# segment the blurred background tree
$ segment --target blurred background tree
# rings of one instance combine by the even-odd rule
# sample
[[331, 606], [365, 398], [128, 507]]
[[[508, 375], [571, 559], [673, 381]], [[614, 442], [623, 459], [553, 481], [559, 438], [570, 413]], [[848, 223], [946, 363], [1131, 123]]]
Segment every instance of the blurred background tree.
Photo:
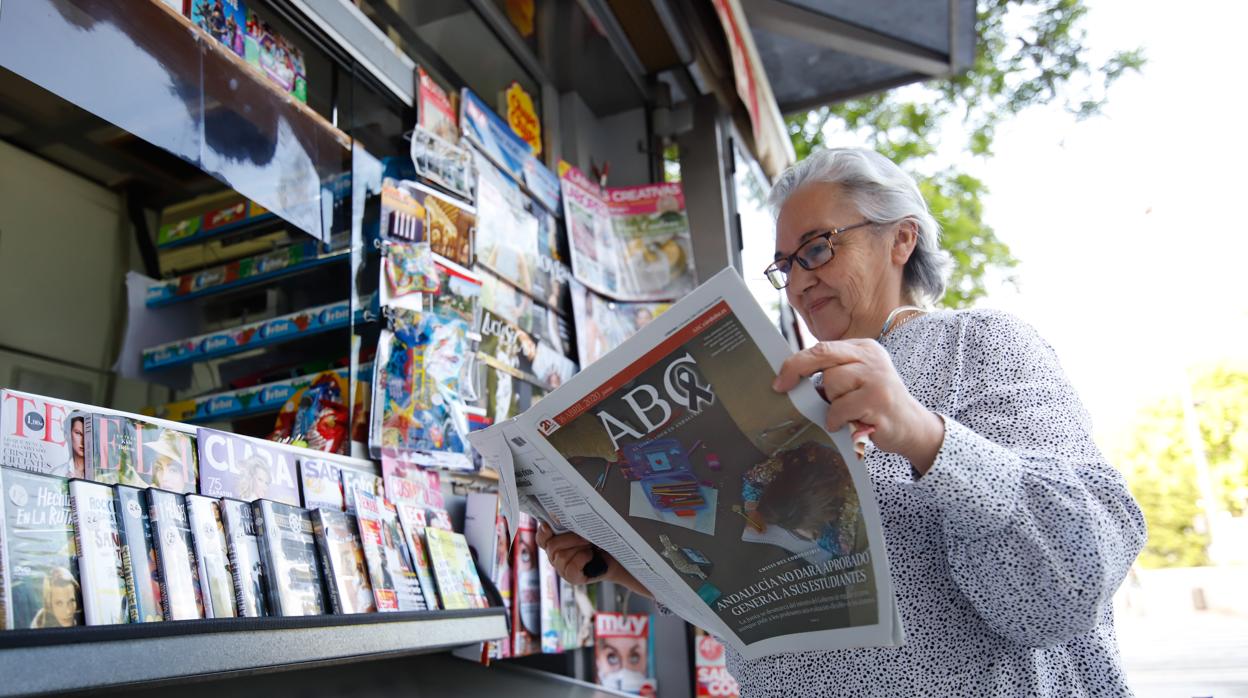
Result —
[[[1142, 567], [1181, 567], [1209, 565], [1209, 531], [1200, 501], [1196, 460], [1184, 430], [1183, 406], [1177, 395], [1162, 399], [1140, 411], [1126, 440], [1115, 449], [1112, 460], [1123, 472], [1149, 523], [1149, 540], [1138, 561]], [[1242, 517], [1248, 507], [1248, 367], [1219, 364], [1191, 374], [1192, 401], [1200, 433], [1200, 446], [1204, 451], [1212, 482], [1217, 510]]]
[[916, 175], [933, 212], [944, 229], [942, 243], [955, 262], [943, 306], [965, 308], [986, 293], [985, 272], [992, 268], [1008, 275], [1018, 262], [983, 219], [982, 198], [987, 191], [983, 181], [938, 158], [942, 138], [963, 140], [962, 149], [977, 156], [990, 157], [995, 130], [1000, 123], [1034, 105], [1060, 103], [1077, 120], [1100, 114], [1110, 85], [1128, 71], [1139, 71], [1145, 61], [1140, 49], [1117, 52], [1094, 64], [1089, 56], [1083, 22], [1087, 9], [1081, 0], [980, 0], [977, 10], [980, 39], [971, 68], [960, 75], [828, 106], [785, 119], [799, 160], [823, 144], [830, 132], [838, 133], [837, 143], [866, 143]]

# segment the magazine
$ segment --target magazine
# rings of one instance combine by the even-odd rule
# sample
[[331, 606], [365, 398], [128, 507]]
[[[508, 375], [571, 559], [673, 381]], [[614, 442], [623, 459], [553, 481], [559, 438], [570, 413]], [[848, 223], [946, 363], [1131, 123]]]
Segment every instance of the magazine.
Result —
[[486, 463], [499, 470], [501, 509], [510, 522], [518, 520], [521, 507], [559, 531], [573, 530], [613, 556], [662, 603], [689, 622], [713, 633], [747, 659], [786, 652], [900, 644], [904, 636], [896, 610], [878, 510], [869, 479], [846, 429], [831, 434], [822, 427], [825, 405], [808, 380], [786, 395], [772, 391], [771, 383], [790, 350], [735, 271], [724, 270], [520, 417], [470, 435]]
[[426, 610], [426, 605], [420, 586], [420, 582], [411, 560], [407, 545], [398, 523], [397, 515], [384, 499], [361, 490], [355, 494], [358, 511], [358, 523], [361, 541], [372, 585], [377, 610], [382, 612]]
[[599, 359], [612, 349], [617, 347], [669, 307], [671, 303], [649, 302], [617, 302], [596, 294], [575, 280], [571, 287], [572, 304], [574, 309], [578, 355], [581, 366], [585, 366]]
[[458, 196], [470, 201], [475, 199], [476, 181], [472, 154], [466, 149], [459, 146], [421, 125], [417, 125], [412, 132], [410, 155], [418, 175], [448, 190]]
[[540, 652], [540, 582], [537, 557], [536, 534], [536, 518], [525, 513], [520, 513], [517, 518], [511, 520], [511, 530], [517, 531], [512, 549], [512, 565], [513, 575], [511, 636], [512, 656], [524, 656]]
[[196, 437], [142, 419], [108, 414], [76, 412], [73, 417], [83, 416], [86, 470], [88, 479], [107, 484], [123, 484], [142, 488], [150, 486], [182, 493], [195, 492], [197, 473]]
[[129, 622], [125, 575], [120, 544], [120, 535], [112, 488], [102, 484], [77, 479], [69, 481], [69, 491], [82, 592], [85, 619], [87, 625], [109, 625]]
[[564, 620], [559, 596], [560, 590], [559, 577], [543, 548], [537, 548], [539, 577], [541, 624], [542, 628], [541, 639], [542, 652], [550, 654], [563, 652]]
[[695, 655], [696, 687], [695, 698], [739, 698], [739, 685], [736, 680], [729, 672], [726, 666], [726, 658], [724, 646], [720, 641], [700, 628], [695, 628], [694, 651]]
[[561, 183], [570, 243], [573, 273], [578, 280], [598, 292], [618, 300], [661, 300], [678, 298], [693, 289], [695, 282], [690, 231], [681, 183], [661, 183], [603, 190], [575, 168], [562, 163]]
[[311, 510], [323, 508], [335, 511], [342, 511], [346, 508], [341, 477], [341, 468], [328, 460], [304, 457], [299, 459], [299, 465], [303, 502], [302, 507]]
[[595, 615], [595, 679], [598, 684], [620, 692], [651, 697], [657, 695], [653, 641], [650, 632], [650, 615], [600, 612]]
[[553, 347], [525, 332], [509, 320], [499, 316], [488, 310], [482, 310], [479, 329], [480, 341], [478, 346], [477, 357], [485, 367], [496, 371], [500, 371], [551, 391], [571, 378], [577, 372], [577, 364]]
[[423, 67], [418, 67], [418, 113], [419, 125], [447, 141], [453, 142], [459, 140], [458, 116], [445, 89], [426, 72]]
[[431, 526], [425, 530], [429, 555], [443, 608], [447, 610], [456, 610], [488, 607], [477, 570], [467, 543], [462, 534]]
[[476, 210], [470, 205], [452, 198], [418, 182], [393, 180], [388, 178], [383, 181], [381, 230], [384, 240], [404, 242], [429, 242], [433, 251], [459, 264], [472, 266], [472, 236], [477, 224]]
[[426, 605], [429, 610], [437, 610], [440, 606], [438, 600], [439, 596], [433, 574], [426, 541], [425, 532], [428, 527], [426, 513], [423, 507], [408, 503], [398, 503], [396, 507], [399, 519], [405, 539]]
[[216, 498], [227, 497], [250, 501], [268, 499], [295, 506], [301, 501], [296, 477], [296, 455], [272, 442], [200, 427], [198, 436], [200, 461], [199, 490], [201, 494]]

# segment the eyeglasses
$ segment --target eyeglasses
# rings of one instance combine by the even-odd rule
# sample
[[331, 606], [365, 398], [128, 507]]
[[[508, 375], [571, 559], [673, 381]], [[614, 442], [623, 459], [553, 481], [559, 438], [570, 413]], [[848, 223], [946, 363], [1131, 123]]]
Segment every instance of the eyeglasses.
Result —
[[813, 236], [805, 241], [794, 253], [777, 259], [765, 269], [764, 273], [773, 286], [778, 290], [783, 289], [789, 284], [789, 277], [794, 260], [807, 271], [812, 271], [830, 262], [836, 256], [831, 243], [832, 238], [850, 230], [876, 224], [870, 220], [826, 231]]

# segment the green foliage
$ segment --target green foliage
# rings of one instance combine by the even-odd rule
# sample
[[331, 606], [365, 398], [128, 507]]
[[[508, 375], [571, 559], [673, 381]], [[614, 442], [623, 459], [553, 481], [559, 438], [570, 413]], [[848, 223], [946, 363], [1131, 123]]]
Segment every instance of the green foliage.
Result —
[[[1114, 452], [1113, 461], [1123, 471], [1130, 488], [1141, 507], [1149, 524], [1149, 540], [1139, 559], [1143, 567], [1177, 567], [1209, 564], [1207, 549], [1209, 541], [1197, 485], [1198, 479], [1193, 454], [1185, 434], [1183, 408], [1177, 396], [1159, 401], [1139, 412], [1128, 439]], [[1218, 509], [1242, 517], [1248, 504], [1248, 369], [1220, 365], [1194, 375], [1192, 394], [1203, 447], [1213, 483]]]
[[1101, 112], [1110, 85], [1126, 73], [1140, 70], [1145, 60], [1141, 50], [1119, 51], [1095, 67], [1090, 62], [1082, 21], [1087, 11], [1082, 0], [980, 0], [977, 12], [979, 39], [972, 64], [964, 73], [897, 91], [875, 94], [788, 117], [787, 126], [799, 161], [824, 144], [828, 131], [836, 127], [917, 174], [936, 219], [945, 227], [944, 246], [953, 254], [955, 267], [945, 305], [963, 308], [985, 294], [984, 273], [992, 267], [1006, 272], [1018, 264], [1008, 248], [982, 220], [983, 183], [970, 176], [928, 161], [935, 157], [943, 134], [965, 133], [964, 148], [973, 155], [990, 156], [997, 125], [1031, 106], [1059, 103], [1078, 120]]

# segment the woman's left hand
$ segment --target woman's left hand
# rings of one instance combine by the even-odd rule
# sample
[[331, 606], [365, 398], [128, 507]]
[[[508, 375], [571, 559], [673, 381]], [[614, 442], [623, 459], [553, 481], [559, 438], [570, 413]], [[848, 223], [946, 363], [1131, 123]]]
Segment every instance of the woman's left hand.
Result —
[[822, 373], [822, 388], [828, 403], [826, 427], [833, 432], [852, 422], [871, 428], [871, 439], [878, 448], [907, 457], [918, 472], [925, 473], [934, 460], [943, 442], [944, 424], [943, 419], [926, 408], [912, 396], [897, 374], [889, 355], [875, 340], [852, 339], [819, 343], [788, 358], [783, 364], [772, 387], [779, 392], [787, 392], [797, 386], [802, 378]]

